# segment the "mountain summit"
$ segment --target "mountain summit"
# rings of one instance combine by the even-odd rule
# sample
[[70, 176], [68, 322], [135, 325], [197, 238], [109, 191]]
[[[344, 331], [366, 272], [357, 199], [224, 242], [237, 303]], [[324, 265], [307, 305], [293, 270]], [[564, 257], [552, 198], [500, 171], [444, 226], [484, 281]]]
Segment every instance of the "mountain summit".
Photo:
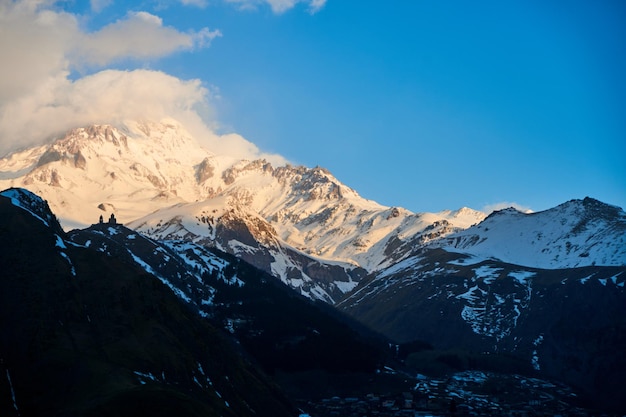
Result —
[[512, 208], [494, 212], [479, 224], [448, 236], [432, 245], [454, 252], [459, 252], [485, 258], [489, 257], [510, 263], [532, 267], [555, 269], [598, 265], [615, 266], [626, 265], [626, 212], [618, 207], [606, 204], [588, 197], [582, 200], [572, 200], [545, 211], [528, 214], [522, 213]]
[[59, 216], [63, 228], [83, 227], [113, 213], [123, 223], [155, 239], [183, 239], [229, 252], [276, 276], [306, 296], [334, 303], [355, 288], [365, 275], [387, 268], [407, 258], [419, 248], [432, 247], [534, 267], [550, 268], [597, 265], [621, 265], [626, 263], [626, 251], [624, 243], [625, 218], [623, 210], [591, 199], [574, 200], [542, 213], [524, 214], [511, 209], [493, 213], [487, 219], [484, 213], [467, 208], [436, 213], [414, 213], [399, 207], [387, 207], [363, 198], [354, 190], [339, 181], [327, 169], [287, 165], [275, 166], [265, 160], [240, 160], [231, 156], [219, 155], [204, 147], [182, 126], [173, 119], [160, 122], [130, 122], [121, 128], [105, 125], [77, 128], [49, 144], [21, 151], [0, 159], [0, 188], [23, 187], [44, 197]]
[[414, 213], [398, 207], [386, 207], [361, 197], [354, 190], [338, 181], [328, 170], [318, 167], [275, 166], [264, 160], [238, 160], [228, 156], [217, 155], [203, 147], [178, 122], [167, 120], [161, 123], [143, 122], [128, 123], [123, 129], [105, 125], [96, 125], [72, 130], [52, 143], [15, 153], [0, 160], [0, 187], [24, 187], [46, 198], [66, 229], [93, 224], [100, 215], [107, 217], [113, 212], [120, 221], [153, 237], [165, 239], [186, 239], [207, 244], [243, 257], [257, 266], [276, 275], [305, 294], [331, 302], [353, 288], [364, 274], [399, 260], [412, 248], [405, 243], [418, 236], [422, 243], [467, 227], [483, 219], [485, 214], [469, 209], [436, 213]]

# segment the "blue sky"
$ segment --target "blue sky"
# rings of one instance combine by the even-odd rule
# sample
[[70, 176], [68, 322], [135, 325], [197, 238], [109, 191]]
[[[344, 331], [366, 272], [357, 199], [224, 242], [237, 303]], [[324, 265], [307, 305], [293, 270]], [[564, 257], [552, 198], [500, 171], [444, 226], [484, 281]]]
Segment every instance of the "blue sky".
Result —
[[[157, 46], [148, 43], [111, 52], [107, 59], [97, 60], [86, 51], [94, 45], [66, 49], [60, 54], [71, 63], [55, 65], [72, 84], [106, 69], [159, 71], [183, 81], [198, 80], [206, 94], [201, 111], [206, 123], [223, 133], [236, 132], [265, 151], [280, 154], [295, 164], [327, 167], [337, 178], [367, 198], [414, 211], [437, 211], [467, 206], [477, 209], [511, 203], [538, 211], [575, 198], [592, 197], [626, 208], [626, 3], [619, 1], [486, 1], [476, 2], [303, 0], [112, 1], [10, 2], [36, 4], [38, 14], [47, 9], [74, 18], [78, 31], [86, 37], [118, 22], [138, 23], [128, 16], [160, 18], [159, 30], [180, 36], [180, 42], [142, 55], [139, 51]], [[129, 44], [138, 40], [128, 35]]]

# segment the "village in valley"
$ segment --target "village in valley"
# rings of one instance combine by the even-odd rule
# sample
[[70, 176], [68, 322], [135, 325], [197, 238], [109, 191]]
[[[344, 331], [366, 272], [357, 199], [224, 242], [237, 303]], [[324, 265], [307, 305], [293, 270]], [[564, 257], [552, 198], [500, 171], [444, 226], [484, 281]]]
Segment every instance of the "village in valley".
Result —
[[[311, 417], [421, 417], [466, 416], [470, 417], [491, 416], [513, 417], [558, 416], [584, 417], [609, 415], [577, 406], [578, 399], [576, 394], [566, 386], [539, 379], [517, 375], [503, 375], [479, 371], [465, 371], [443, 378], [432, 378], [419, 374], [415, 379], [413, 388], [407, 391], [384, 394], [369, 393], [363, 396], [325, 398], [318, 400], [303, 401], [300, 405]], [[387, 368], [384, 372], [395, 372]]]

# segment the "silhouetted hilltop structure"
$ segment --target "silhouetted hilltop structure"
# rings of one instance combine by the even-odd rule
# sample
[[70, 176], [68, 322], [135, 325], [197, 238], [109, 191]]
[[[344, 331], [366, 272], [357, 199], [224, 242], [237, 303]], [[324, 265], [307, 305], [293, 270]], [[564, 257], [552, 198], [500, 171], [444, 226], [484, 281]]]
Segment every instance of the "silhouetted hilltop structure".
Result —
[[104, 220], [102, 215], [100, 215], [98, 225], [105, 225], [103, 224], [112, 225], [123, 225], [120, 223], [118, 223], [113, 213], [112, 213], [109, 218], [108, 222], [104, 224]]

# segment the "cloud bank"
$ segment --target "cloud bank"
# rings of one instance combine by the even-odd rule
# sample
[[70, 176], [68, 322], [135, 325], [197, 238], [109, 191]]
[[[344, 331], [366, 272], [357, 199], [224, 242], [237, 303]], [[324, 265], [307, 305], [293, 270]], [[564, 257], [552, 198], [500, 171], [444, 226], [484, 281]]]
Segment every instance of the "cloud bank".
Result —
[[250, 9], [255, 10], [260, 6], [265, 4], [269, 5], [273, 12], [277, 14], [283, 13], [301, 3], [307, 4], [309, 12], [312, 14], [316, 13], [324, 7], [326, 0], [224, 0], [228, 3], [231, 3], [242, 9]]
[[163, 26], [161, 18], [147, 12], [129, 12], [125, 19], [110, 24], [95, 33], [83, 34], [75, 49], [75, 62], [94, 64], [101, 66], [120, 58], [130, 58], [138, 60], [164, 56], [178, 50], [190, 49], [207, 46], [215, 38], [221, 36], [220, 31], [203, 28], [200, 32], [181, 33], [175, 28]]
[[[280, 157], [262, 154], [257, 147], [240, 136], [233, 134], [221, 136], [214, 133], [200, 115], [210, 114], [210, 94], [199, 80], [183, 80], [159, 71], [140, 69], [125, 71], [104, 69], [72, 80], [71, 71], [98, 70], [117, 60], [142, 60], [161, 57], [176, 51], [207, 47], [214, 38], [221, 36], [219, 31], [206, 28], [196, 32], [182, 32], [172, 27], [165, 26], [159, 17], [147, 12], [135, 12], [94, 32], [87, 32], [80, 28], [77, 15], [54, 9], [55, 1], [37, 0], [8, 1], [0, 0], [0, 52], [4, 62], [0, 67], [0, 155], [23, 148], [39, 144], [72, 128], [93, 124], [111, 124], [120, 126], [129, 120], [149, 120], [158, 121], [164, 118], [175, 118], [214, 152], [248, 159], [265, 157], [275, 162], [285, 161]], [[105, 8], [109, 1], [91, 1], [92, 8]]]

